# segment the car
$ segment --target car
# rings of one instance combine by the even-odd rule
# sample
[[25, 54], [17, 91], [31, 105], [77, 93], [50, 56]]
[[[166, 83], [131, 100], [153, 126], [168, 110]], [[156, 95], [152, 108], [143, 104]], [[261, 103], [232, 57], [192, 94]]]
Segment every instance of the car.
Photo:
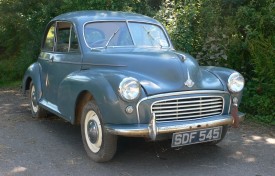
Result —
[[30, 103], [32, 116], [37, 118], [46, 117], [48, 111], [76, 125], [80, 125], [84, 148], [91, 159], [97, 162], [105, 162], [111, 160], [116, 153], [118, 136], [147, 138], [151, 141], [166, 140], [171, 140], [171, 147], [179, 147], [199, 143], [216, 144], [222, 140], [230, 126], [237, 127], [246, 115], [237, 110], [240, 103], [244, 86], [244, 79], [242, 75], [234, 70], [226, 68], [210, 66], [199, 66], [198, 62], [189, 54], [175, 50], [165, 28], [155, 19], [135, 13], [107, 11], [78, 11], [59, 15], [51, 20], [46, 27], [38, 60], [27, 68], [23, 79], [22, 88], [24, 93], [29, 92]]

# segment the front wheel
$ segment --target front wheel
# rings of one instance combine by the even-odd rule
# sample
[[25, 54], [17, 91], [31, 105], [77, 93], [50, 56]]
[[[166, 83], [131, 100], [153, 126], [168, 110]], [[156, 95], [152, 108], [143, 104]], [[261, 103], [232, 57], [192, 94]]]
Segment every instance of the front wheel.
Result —
[[108, 161], [112, 159], [116, 152], [117, 146], [117, 136], [108, 133], [104, 128], [104, 126], [102, 122], [102, 116], [95, 102], [96, 101], [89, 101], [84, 107], [82, 111], [81, 124], [81, 131], [84, 147], [87, 153], [90, 158], [97, 162], [104, 162]]

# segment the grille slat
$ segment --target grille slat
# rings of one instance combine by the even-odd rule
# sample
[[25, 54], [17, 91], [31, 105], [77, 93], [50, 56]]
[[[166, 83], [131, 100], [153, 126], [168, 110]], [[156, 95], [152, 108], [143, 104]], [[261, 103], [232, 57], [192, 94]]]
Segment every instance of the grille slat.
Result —
[[[192, 115], [188, 116], [180, 116], [177, 118], [182, 119], [187, 119], [192, 118], [201, 117], [201, 115]], [[171, 120], [175, 120], [175, 118], [173, 117], [171, 118], [162, 118], [157, 120], [160, 121], [164, 121]], [[216, 112], [215, 113], [211, 113], [203, 114], [206, 116], [217, 115], [221, 114]]]
[[[198, 107], [210, 105], [215, 105], [220, 104], [220, 106], [222, 106], [222, 102], [218, 103], [216, 102], [212, 102], [214, 103], [208, 103], [198, 104], [184, 105], [177, 106], [177, 108], [193, 107]], [[161, 106], [159, 107], [153, 107], [154, 112], [157, 112], [154, 110], [163, 109], [175, 109], [175, 106], [164, 106], [166, 107]]]
[[[161, 113], [162, 115], [162, 113], [171, 112], [181, 112], [185, 111], [200, 110], [209, 109], [209, 107], [197, 107], [195, 108], [190, 108], [180, 109], [178, 108], [170, 110], [164, 110], [154, 111], [155, 114]], [[213, 108], [223, 107], [222, 106], [222, 105], [216, 105], [214, 106], [210, 107]], [[218, 108], [220, 109], [222, 108]]]
[[157, 121], [162, 121], [181, 120], [195, 118], [205, 117], [213, 115], [217, 115], [221, 114], [223, 110], [223, 106], [224, 102], [222, 97], [211, 97], [203, 96], [201, 97], [188, 97], [173, 99], [164, 100], [156, 102], [152, 104], [152, 113], [154, 113]]

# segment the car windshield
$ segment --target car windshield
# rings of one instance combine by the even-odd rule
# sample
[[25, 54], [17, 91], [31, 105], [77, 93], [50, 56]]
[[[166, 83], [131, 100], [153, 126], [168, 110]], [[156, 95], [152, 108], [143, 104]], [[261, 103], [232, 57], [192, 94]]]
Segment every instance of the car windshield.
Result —
[[115, 22], [92, 22], [85, 25], [84, 31], [84, 35], [86, 43], [90, 48], [105, 47], [129, 46], [146, 47], [170, 47], [165, 34], [163, 30], [159, 26], [152, 24], [137, 22]]

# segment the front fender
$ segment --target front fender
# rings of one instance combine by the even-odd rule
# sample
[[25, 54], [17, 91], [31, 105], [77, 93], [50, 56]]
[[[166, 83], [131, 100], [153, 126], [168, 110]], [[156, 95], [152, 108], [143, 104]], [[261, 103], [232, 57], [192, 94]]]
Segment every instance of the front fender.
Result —
[[[201, 68], [206, 70], [210, 72], [218, 77], [222, 83], [224, 87], [224, 90], [230, 92], [228, 89], [227, 85], [229, 76], [233, 73], [237, 71], [231, 69], [220, 67], [208, 66], [204, 66], [206, 67], [201, 67]], [[237, 97], [239, 101], [238, 100], [238, 104], [240, 104], [242, 96], [242, 92], [244, 91], [241, 91], [241, 92], [233, 94], [231, 92], [231, 96]]]
[[228, 79], [231, 74], [235, 72], [237, 72], [231, 69], [220, 67], [208, 66], [205, 66], [201, 67], [201, 68], [210, 72], [219, 78], [222, 83], [224, 88], [224, 90], [228, 91], [227, 84]]
[[31, 81], [32, 81], [34, 85], [36, 90], [36, 96], [38, 101], [41, 98], [42, 94], [41, 82], [40, 71], [40, 64], [37, 62], [36, 62], [29, 66], [24, 75], [22, 82], [22, 91], [24, 95], [29, 88], [29, 85]]
[[103, 117], [102, 121], [106, 124], [110, 123], [113, 124], [121, 124], [138, 123], [136, 111], [131, 114], [127, 114], [124, 109], [131, 104], [134, 108], [136, 106], [136, 102], [131, 102], [127, 103], [120, 98], [117, 93], [117, 85], [124, 76], [119, 73], [120, 72], [116, 73], [113, 71], [108, 72], [92, 70], [86, 70], [82, 71], [75, 72], [67, 76], [61, 83], [59, 87], [58, 94], [58, 103], [59, 111], [73, 123], [75, 119], [75, 110], [78, 96], [84, 91], [88, 91], [92, 95], [96, 102], [98, 106]]

